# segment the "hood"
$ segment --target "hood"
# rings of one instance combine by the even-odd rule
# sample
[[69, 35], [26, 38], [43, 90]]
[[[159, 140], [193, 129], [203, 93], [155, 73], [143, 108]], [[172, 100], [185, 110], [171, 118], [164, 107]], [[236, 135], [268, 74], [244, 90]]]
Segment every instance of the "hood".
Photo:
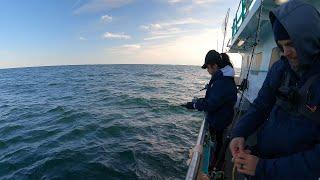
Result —
[[230, 66], [228, 65], [226, 66], [225, 67], [220, 69], [220, 70], [223, 74], [223, 76], [232, 77], [234, 77], [235, 73], [234, 69]]
[[298, 55], [299, 61], [301, 65], [311, 65], [316, 61], [316, 57], [319, 57], [320, 51], [320, 14], [317, 9], [310, 5], [300, 0], [292, 0], [287, 3], [280, 6], [271, 12], [269, 15], [272, 26], [276, 18], [278, 19], [287, 31], [293, 43]]

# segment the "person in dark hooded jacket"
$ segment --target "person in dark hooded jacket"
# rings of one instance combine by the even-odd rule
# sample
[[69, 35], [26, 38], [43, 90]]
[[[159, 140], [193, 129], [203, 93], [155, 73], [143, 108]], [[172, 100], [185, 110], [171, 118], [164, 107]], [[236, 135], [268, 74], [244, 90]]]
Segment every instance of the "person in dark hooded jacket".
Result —
[[[270, 18], [273, 29], [276, 42], [283, 52], [283, 56], [271, 68], [257, 97], [245, 115], [237, 123], [232, 132], [233, 139], [230, 144], [230, 148], [238, 171], [249, 176], [253, 179], [278, 180], [318, 180], [320, 176], [320, 57], [320, 14], [314, 7], [300, 0], [292, 0], [270, 12]], [[245, 149], [245, 139], [259, 128], [262, 128], [258, 131], [257, 144], [251, 152]]]
[[227, 127], [232, 122], [234, 114], [234, 106], [237, 100], [237, 90], [234, 78], [235, 73], [233, 67], [231, 63], [228, 55], [224, 53], [219, 53], [214, 50], [210, 50], [207, 54], [205, 58], [205, 62], [202, 68], [207, 70], [210, 75], [212, 75], [210, 82], [207, 86], [205, 98], [196, 100], [195, 102], [188, 102], [185, 106], [189, 109], [195, 109], [206, 112], [206, 119], [209, 125], [210, 135], [215, 137], [211, 138], [216, 140], [216, 147], [212, 156], [210, 162], [209, 172], [212, 172], [214, 167], [217, 169], [221, 169], [221, 165], [216, 165], [216, 161], [219, 153], [222, 146], [223, 140], [223, 135], [224, 131]]

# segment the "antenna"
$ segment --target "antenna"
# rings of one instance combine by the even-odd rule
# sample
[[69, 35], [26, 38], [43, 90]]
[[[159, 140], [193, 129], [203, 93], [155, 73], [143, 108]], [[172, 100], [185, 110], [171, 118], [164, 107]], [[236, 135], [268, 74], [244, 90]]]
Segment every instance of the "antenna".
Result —
[[216, 36], [217, 40], [216, 38], [217, 42], [217, 46], [216, 50], [218, 51], [219, 47], [219, 31], [216, 32]]
[[224, 50], [224, 45], [227, 32], [228, 21], [229, 19], [230, 8], [229, 8], [226, 15], [222, 25], [223, 38], [222, 49], [221, 53], [222, 52], [223, 54]]

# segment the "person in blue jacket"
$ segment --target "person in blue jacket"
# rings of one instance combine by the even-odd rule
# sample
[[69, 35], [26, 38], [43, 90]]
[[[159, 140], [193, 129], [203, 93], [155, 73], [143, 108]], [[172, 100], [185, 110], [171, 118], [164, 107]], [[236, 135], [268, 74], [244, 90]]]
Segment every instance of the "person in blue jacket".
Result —
[[[277, 180], [318, 180], [320, 176], [320, 13], [312, 6], [300, 0], [292, 0], [270, 12], [270, 18], [276, 42], [283, 52], [283, 56], [273, 65], [267, 75], [262, 87], [253, 103], [246, 114], [240, 119], [232, 131], [232, 139], [230, 144], [230, 148], [237, 170], [241, 173], [248, 175], [252, 179]], [[257, 144], [251, 151], [246, 149], [245, 142], [246, 138], [256, 131], [258, 127]]]
[[[234, 106], [237, 100], [237, 90], [236, 85], [234, 80], [234, 76], [235, 72], [231, 63], [228, 55], [224, 53], [221, 54], [214, 50], [210, 50], [207, 54], [205, 58], [205, 62], [202, 68], [207, 70], [210, 75], [212, 75], [211, 79], [207, 87], [205, 98], [199, 99], [195, 102], [188, 102], [185, 106], [189, 109], [194, 109], [207, 112], [206, 117], [209, 127], [211, 138], [216, 140], [216, 146], [213, 157], [211, 156], [209, 171], [212, 172], [214, 167], [217, 169], [221, 169], [220, 165], [215, 164], [220, 150], [222, 146], [223, 140], [223, 135], [224, 131], [227, 127], [232, 122], [234, 114]], [[214, 138], [211, 136], [216, 136]]]

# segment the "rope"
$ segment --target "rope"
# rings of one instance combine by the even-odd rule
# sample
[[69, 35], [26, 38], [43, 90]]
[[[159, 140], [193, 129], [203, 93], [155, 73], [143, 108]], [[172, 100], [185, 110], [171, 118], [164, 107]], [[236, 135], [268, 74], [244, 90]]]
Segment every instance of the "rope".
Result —
[[232, 171], [232, 180], [235, 180], [236, 170], [236, 165], [234, 164]]

